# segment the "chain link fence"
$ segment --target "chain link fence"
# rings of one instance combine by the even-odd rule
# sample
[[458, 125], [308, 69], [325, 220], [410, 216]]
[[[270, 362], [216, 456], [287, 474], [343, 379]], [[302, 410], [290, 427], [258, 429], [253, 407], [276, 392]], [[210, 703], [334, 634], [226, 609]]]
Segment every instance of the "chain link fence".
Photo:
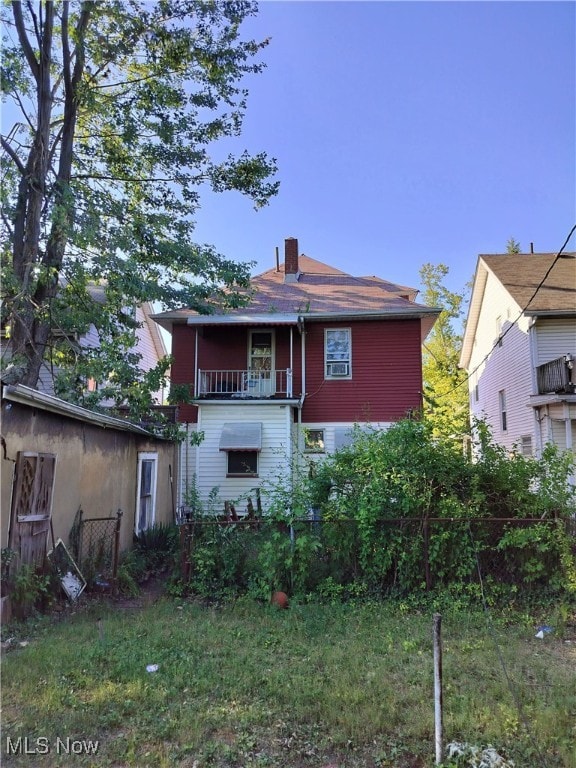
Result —
[[103, 518], [86, 518], [81, 507], [77, 513], [70, 536], [70, 546], [77, 565], [87, 583], [89, 588], [98, 589], [103, 591], [116, 590], [119, 549], [119, 539], [122, 513], [119, 509], [115, 516]]
[[[200, 570], [198, 553], [202, 551], [202, 567], [206, 570], [206, 551], [211, 550], [214, 581], [219, 579], [217, 563], [239, 557], [233, 583], [225, 586], [245, 587], [249, 578], [248, 570], [254, 567], [265, 547], [277, 549], [277, 578], [288, 588], [295, 585], [289, 569], [308, 573], [299, 586], [311, 591], [327, 579], [344, 587], [363, 582], [382, 594], [418, 590], [430, 591], [455, 584], [482, 582], [486, 585], [510, 585], [524, 592], [553, 584], [564, 567], [563, 556], [576, 557], [576, 520], [518, 518], [485, 518], [463, 519], [427, 517], [423, 518], [381, 519], [367, 527], [352, 519], [300, 519], [285, 523], [265, 519], [201, 519], [182, 521], [180, 527], [180, 574], [184, 581], [193, 583]], [[228, 566], [226, 578], [230, 581], [234, 569]]]

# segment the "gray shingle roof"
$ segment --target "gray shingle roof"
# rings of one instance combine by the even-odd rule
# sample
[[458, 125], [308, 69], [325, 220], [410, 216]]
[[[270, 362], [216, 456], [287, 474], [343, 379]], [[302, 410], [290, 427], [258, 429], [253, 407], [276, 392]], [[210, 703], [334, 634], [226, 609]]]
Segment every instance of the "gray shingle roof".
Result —
[[542, 280], [545, 280], [528, 307], [528, 312], [576, 311], [576, 253], [565, 253], [555, 261], [556, 254], [538, 254], [515, 254], [483, 255], [479, 256], [502, 284], [521, 308], [525, 308]]
[[[270, 322], [275, 317], [302, 316], [311, 320], [316, 316], [361, 315], [394, 315], [427, 317], [426, 326], [428, 331], [440, 311], [414, 302], [418, 291], [412, 288], [396, 284], [375, 276], [356, 277], [304, 255], [299, 255], [299, 272], [297, 278], [289, 282], [285, 281], [284, 264], [255, 276], [251, 281], [251, 300], [247, 307], [227, 310], [225, 314], [228, 318], [266, 315]], [[200, 318], [196, 311], [183, 309], [154, 316], [156, 320], [165, 326], [175, 322], [186, 322], [187, 318]]]

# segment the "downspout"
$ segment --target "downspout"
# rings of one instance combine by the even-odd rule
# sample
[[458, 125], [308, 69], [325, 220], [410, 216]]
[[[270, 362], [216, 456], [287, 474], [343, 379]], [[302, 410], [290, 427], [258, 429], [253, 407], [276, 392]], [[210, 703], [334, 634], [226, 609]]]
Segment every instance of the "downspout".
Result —
[[304, 320], [301, 316], [298, 320], [301, 334], [301, 390], [300, 403], [303, 404], [306, 390], [306, 358], [305, 353], [306, 341], [305, 343], [306, 332], [304, 324]]
[[[194, 394], [198, 398], [200, 381], [199, 381], [198, 358], [199, 334], [199, 330], [196, 326], [195, 333], [195, 358], [194, 379], [195, 377]], [[200, 459], [200, 446], [197, 442], [194, 449], [195, 453], [195, 462], [194, 483], [195, 493], [199, 492], [198, 484]], [[199, 432], [201, 419], [201, 410], [199, 405], [197, 408], [197, 414], [196, 431]], [[188, 473], [188, 466], [187, 468], [187, 475]]]
[[293, 328], [294, 327], [290, 326], [289, 346], [289, 350], [290, 350], [289, 354], [290, 364], [290, 369], [293, 370]]
[[[566, 447], [567, 451], [574, 451], [574, 447], [572, 437], [571, 407], [569, 403], [565, 402], [563, 406], [565, 419]], [[568, 481], [571, 486], [576, 487], [576, 469], [569, 477]]]
[[538, 406], [533, 408], [534, 423], [535, 427], [536, 447], [536, 456], [541, 459], [543, 448], [543, 443], [542, 428], [543, 418], [545, 418], [541, 416], [541, 408], [542, 407]]
[[198, 340], [199, 336], [198, 327], [195, 330], [195, 349], [194, 358], [195, 356], [194, 365], [194, 396], [197, 397], [199, 393], [199, 385], [198, 362]]
[[572, 451], [573, 447], [572, 433], [571, 426], [571, 418], [570, 405], [568, 402], [564, 402], [563, 407], [563, 414], [565, 422], [566, 442], [566, 449]]
[[298, 317], [298, 326], [300, 330], [301, 338], [301, 391], [297, 406], [298, 410], [297, 421], [298, 428], [297, 439], [297, 452], [298, 466], [300, 470], [300, 464], [303, 454], [302, 410], [306, 394], [306, 373], [305, 368], [306, 364], [305, 345], [305, 340], [306, 334], [303, 317]]

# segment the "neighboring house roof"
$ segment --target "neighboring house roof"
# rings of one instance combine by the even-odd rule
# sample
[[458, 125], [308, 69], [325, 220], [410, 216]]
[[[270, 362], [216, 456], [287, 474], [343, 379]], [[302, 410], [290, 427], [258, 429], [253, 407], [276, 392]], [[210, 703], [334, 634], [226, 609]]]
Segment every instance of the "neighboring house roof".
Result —
[[88, 423], [94, 424], [103, 428], [111, 428], [143, 435], [157, 439], [162, 439], [155, 434], [131, 422], [110, 416], [104, 413], [95, 412], [23, 385], [5, 385], [2, 390], [2, 396], [3, 400], [19, 403]]
[[576, 316], [576, 253], [572, 252], [560, 255], [549, 253], [511, 254], [495, 254], [479, 255], [463, 342], [460, 364], [462, 368], [467, 368], [469, 364], [488, 277], [490, 273], [501, 283], [518, 306], [518, 311], [530, 316]]
[[159, 360], [165, 357], [168, 353], [167, 346], [158, 326], [153, 319], [154, 315], [153, 308], [153, 304], [149, 302], [145, 302], [139, 306], [143, 314], [143, 322], [150, 335], [155, 352]]
[[251, 300], [247, 307], [229, 310], [222, 314], [202, 315], [192, 310], [180, 310], [158, 314], [153, 317], [160, 325], [170, 330], [172, 325], [185, 323], [195, 325], [248, 323], [293, 324], [303, 320], [308, 321], [333, 318], [387, 317], [402, 318], [422, 318], [424, 335], [428, 333], [440, 311], [414, 302], [417, 293], [415, 289], [395, 284], [374, 276], [356, 277], [304, 255], [299, 255], [298, 260], [298, 270], [292, 275], [285, 275], [285, 263], [262, 273], [251, 280]]

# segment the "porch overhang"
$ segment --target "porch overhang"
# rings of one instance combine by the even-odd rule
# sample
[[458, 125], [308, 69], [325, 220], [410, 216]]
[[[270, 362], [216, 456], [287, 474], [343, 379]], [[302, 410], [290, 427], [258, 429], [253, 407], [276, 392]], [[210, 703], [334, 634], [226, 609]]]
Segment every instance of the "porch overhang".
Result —
[[261, 451], [262, 441], [262, 422], [249, 422], [240, 421], [224, 423], [220, 438], [219, 447], [219, 451]]
[[534, 408], [555, 404], [567, 404], [572, 406], [576, 406], [576, 394], [566, 393], [549, 393], [547, 394], [531, 395], [529, 398], [528, 406]]
[[251, 326], [256, 325], [266, 326], [289, 325], [298, 326], [299, 317], [297, 314], [285, 313], [272, 313], [266, 314], [212, 315], [192, 316], [187, 318], [187, 325], [196, 326], [219, 325], [247, 325]]

